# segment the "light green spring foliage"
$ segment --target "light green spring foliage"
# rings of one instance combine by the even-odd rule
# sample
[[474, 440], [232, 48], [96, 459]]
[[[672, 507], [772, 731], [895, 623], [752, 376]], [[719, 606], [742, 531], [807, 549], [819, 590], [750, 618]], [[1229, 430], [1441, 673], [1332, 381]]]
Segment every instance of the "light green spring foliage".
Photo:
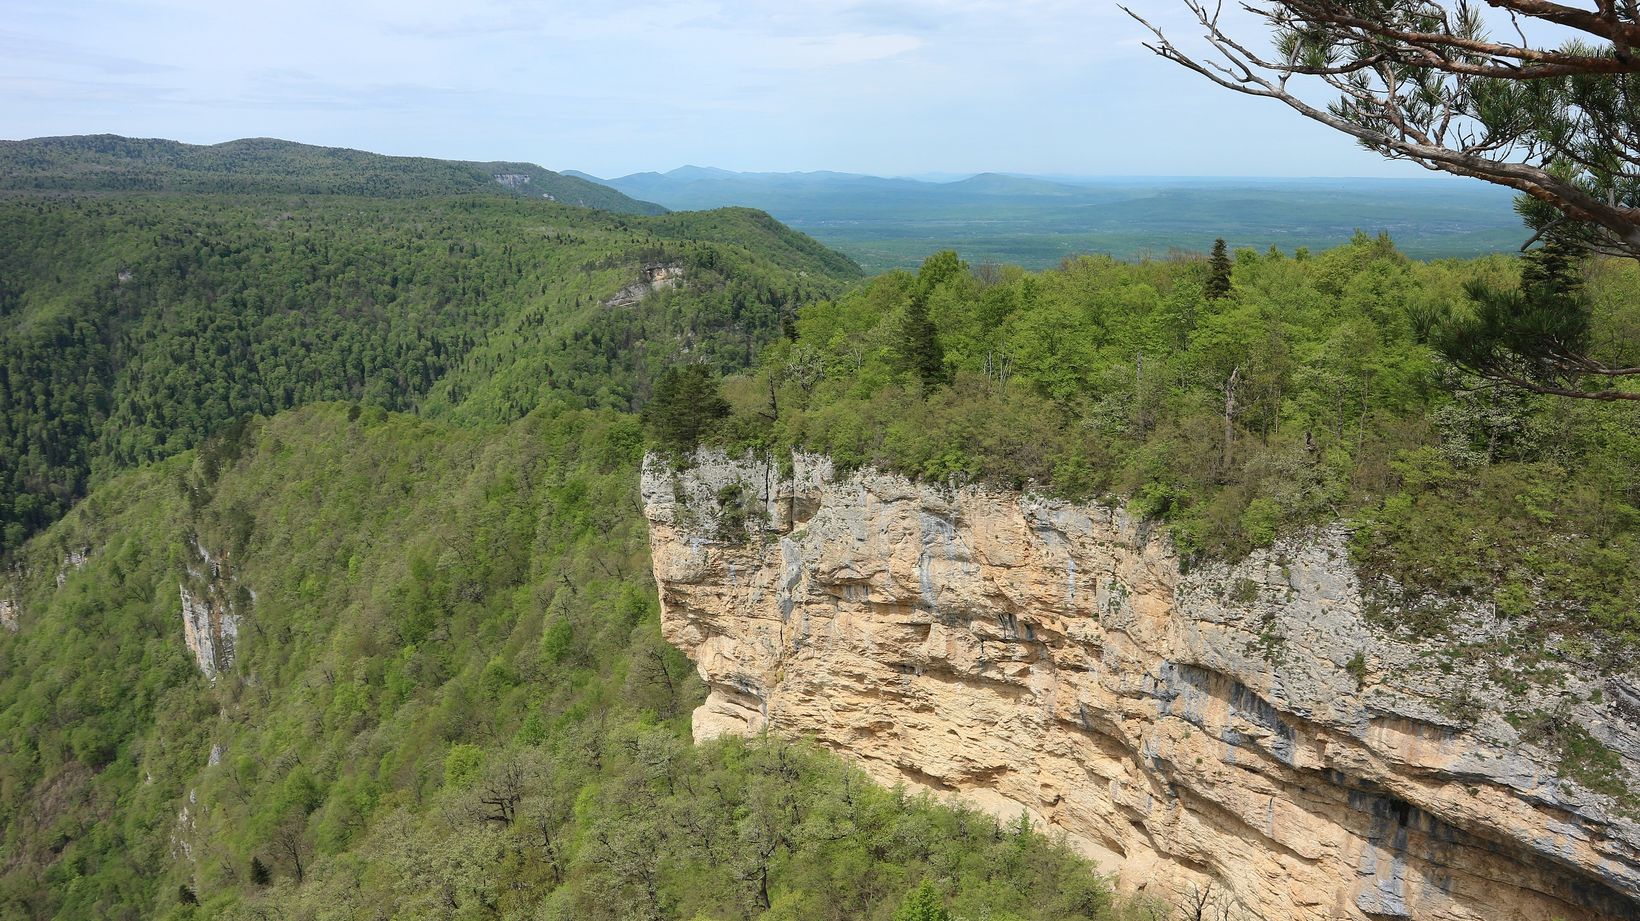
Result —
[[[1303, 527], [1343, 518], [1354, 522], [1356, 559], [1411, 629], [1439, 630], [1440, 614], [1411, 603], [1422, 592], [1493, 598], [1539, 638], [1566, 630], [1595, 643], [1580, 655], [1616, 662], [1640, 634], [1640, 418], [1636, 409], [1475, 389], [1442, 365], [1416, 335], [1418, 319], [1445, 305], [1464, 311], [1463, 284], [1472, 278], [1511, 285], [1516, 269], [1511, 258], [1424, 264], [1403, 259], [1385, 238], [1359, 237], [1347, 246], [1312, 257], [1240, 251], [1226, 297], [1207, 298], [1208, 265], [1191, 259], [1126, 263], [1087, 256], [1035, 275], [1006, 267], [947, 274], [940, 258], [929, 263], [944, 278], [927, 291], [929, 272], [885, 274], [842, 299], [804, 309], [794, 339], [768, 349], [759, 372], [725, 385], [737, 413], [720, 434], [730, 444], [780, 451], [793, 446], [827, 452], [845, 465], [875, 464], [930, 481], [985, 479], [1083, 498], [1111, 498], [1164, 523], [1188, 558], [1238, 556]], [[1640, 281], [1633, 264], [1605, 262], [1592, 269], [1597, 348], [1620, 360], [1640, 339]], [[948, 384], [931, 390], [900, 344], [922, 298], [935, 325]]]
[[909, 893], [894, 914], [893, 921], [950, 921], [950, 913], [945, 907], [939, 894], [931, 883], [925, 880]]
[[[324, 400], [347, 400], [467, 422], [509, 422], [532, 410], [549, 390], [581, 405], [630, 409], [640, 405], [660, 371], [681, 352], [724, 369], [746, 367], [760, 346], [779, 334], [782, 315], [858, 276], [851, 262], [749, 209], [643, 218], [491, 196], [410, 199], [274, 196], [13, 195], [0, 200], [0, 457], [0, 558], [62, 514], [94, 484], [121, 470], [187, 449], [232, 420]], [[605, 306], [656, 264], [674, 272], [672, 288]]]
[[[513, 424], [463, 427], [344, 404], [321, 404], [253, 422], [172, 459], [113, 479], [25, 549], [13, 589], [24, 610], [18, 633], [0, 630], [0, 910], [5, 918], [208, 919], [694, 918], [888, 918], [910, 887], [927, 877], [971, 917], [1104, 918], [1109, 892], [1088, 866], [1042, 836], [875, 787], [829, 755], [772, 742], [689, 745], [688, 715], [704, 693], [687, 660], [662, 641], [636, 482], [642, 441], [636, 416], [548, 404]], [[196, 539], [232, 573], [223, 589], [242, 616], [237, 663], [210, 683], [184, 648], [178, 594]], [[88, 562], [55, 584], [67, 552], [89, 546]], [[253, 858], [271, 872], [266, 888], [253, 879]], [[183, 904], [184, 885], [202, 904]]]

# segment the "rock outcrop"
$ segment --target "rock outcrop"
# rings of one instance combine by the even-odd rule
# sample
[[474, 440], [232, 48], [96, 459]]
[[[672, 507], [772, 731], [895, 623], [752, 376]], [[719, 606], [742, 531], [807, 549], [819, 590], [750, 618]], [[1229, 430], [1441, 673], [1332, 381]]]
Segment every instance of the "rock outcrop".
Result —
[[[1392, 637], [1367, 608], [1338, 528], [1187, 575], [1165, 537], [1121, 511], [980, 487], [940, 488], [868, 471], [838, 477], [824, 459], [798, 456], [786, 467], [704, 453], [683, 473], [651, 458], [642, 485], [667, 638], [691, 656], [711, 690], [694, 718], [696, 737], [769, 730], [813, 739], [855, 761], [877, 780], [952, 795], [1011, 821], [1022, 813], [1067, 837], [1116, 876], [1119, 886], [1169, 896], [1212, 882], [1253, 916], [1274, 921], [1417, 918], [1421, 921], [1576, 921], [1640, 918], [1640, 828], [1621, 789], [1635, 790], [1640, 749], [1633, 680], [1568, 670], [1543, 687], [1515, 684], [1497, 659], [1453, 651], [1497, 647], [1507, 628], [1479, 604], [1466, 608], [1446, 636], [1421, 640]], [[1549, 736], [1516, 728], [1545, 713], [1600, 753], [1608, 784], [1601, 794], [1570, 778]]]
[[61, 589], [66, 583], [69, 576], [81, 568], [88, 562], [92, 549], [87, 546], [67, 551], [56, 575], [56, 586]]
[[211, 554], [195, 540], [188, 544], [195, 555], [179, 588], [185, 642], [203, 674], [212, 680], [232, 666], [235, 658], [240, 619], [236, 606], [240, 593], [226, 561]]
[[622, 308], [635, 305], [652, 293], [679, 285], [685, 280], [685, 267], [678, 263], [649, 263], [642, 267], [637, 281], [623, 287], [620, 291], [601, 302], [605, 308]]

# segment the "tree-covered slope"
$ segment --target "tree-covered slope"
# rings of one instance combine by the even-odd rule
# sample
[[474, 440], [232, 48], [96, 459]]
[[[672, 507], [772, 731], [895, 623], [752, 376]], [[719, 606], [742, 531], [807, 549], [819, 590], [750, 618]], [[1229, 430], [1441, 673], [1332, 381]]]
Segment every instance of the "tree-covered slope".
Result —
[[[1212, 264], [1194, 259], [1127, 263], [1088, 257], [1036, 275], [1016, 270], [971, 272], [949, 252], [930, 258], [919, 273], [889, 273], [837, 300], [802, 310], [793, 339], [767, 350], [759, 371], [727, 385], [735, 412], [713, 436], [744, 447], [822, 450], [846, 465], [874, 464], [934, 481], [986, 479], [1123, 503], [1167, 527], [1186, 556], [1238, 557], [1282, 534], [1344, 518], [1354, 532], [1356, 562], [1375, 583], [1386, 627], [1440, 634], [1443, 606], [1468, 599], [1494, 606], [1518, 631], [1510, 649], [1466, 649], [1461, 654], [1495, 656], [1508, 671], [1625, 667], [1640, 641], [1640, 416], [1633, 403], [1535, 396], [1468, 377], [1443, 362], [1422, 335], [1434, 316], [1471, 310], [1466, 282], [1513, 286], [1517, 259], [1417, 263], [1400, 256], [1386, 238], [1361, 237], [1348, 246], [1313, 256], [1243, 251], [1223, 264], [1216, 298]], [[1629, 262], [1593, 262], [1585, 268], [1591, 354], [1620, 368], [1640, 363], [1640, 272]]]
[[[0, 590], [16, 629], [0, 629], [0, 915], [10, 918], [645, 918], [886, 919], [922, 879], [968, 918], [1083, 919], [1111, 917], [1108, 891], [1087, 866], [1041, 836], [875, 788], [828, 756], [770, 741], [689, 746], [687, 721], [702, 692], [687, 662], [661, 640], [636, 481], [643, 440], [634, 415], [550, 404], [507, 426], [459, 426], [345, 404], [320, 404], [239, 426], [202, 447], [111, 480], [24, 549]], [[217, 599], [219, 616], [240, 618], [232, 664], [208, 680], [184, 644], [182, 593]]]
[[551, 171], [530, 163], [453, 161], [416, 157], [396, 157], [349, 149], [322, 147], [269, 138], [241, 139], [203, 147], [162, 139], [134, 139], [107, 134], [0, 141], [0, 190], [145, 191], [154, 192], [331, 194], [398, 198], [437, 195], [470, 194], [525, 197], [621, 213], [658, 215], [667, 209], [649, 202], [635, 200], [605, 185]]
[[658, 368], [680, 353], [727, 368], [743, 367], [780, 330], [784, 314], [858, 276], [853, 264], [759, 213], [744, 210], [644, 217], [490, 197], [381, 198], [187, 195], [20, 195], [0, 199], [0, 456], [0, 554], [64, 512], [92, 481], [187, 448], [227, 421], [325, 399], [352, 399], [383, 407], [484, 421], [516, 420], [550, 390], [572, 394], [585, 405], [631, 408], [642, 401]]

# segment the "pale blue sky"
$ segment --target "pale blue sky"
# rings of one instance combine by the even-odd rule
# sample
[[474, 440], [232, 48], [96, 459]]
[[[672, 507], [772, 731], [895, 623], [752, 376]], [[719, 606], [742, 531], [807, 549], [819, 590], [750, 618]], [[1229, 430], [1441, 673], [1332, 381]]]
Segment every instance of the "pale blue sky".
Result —
[[[747, 170], [833, 169], [890, 175], [988, 170], [1086, 175], [1429, 175], [1358, 149], [1353, 142], [1271, 103], [1222, 91], [1139, 48], [1142, 30], [1108, 2], [1029, 0], [742, 2], [610, 0], [600, 3], [396, 0], [245, 3], [220, 0], [0, 0], [0, 138], [108, 132], [208, 144], [250, 135], [388, 152], [453, 158], [524, 160], [608, 176], [691, 163]], [[1136, 0], [1136, 8], [1154, 21], [1187, 33], [1178, 0]]]

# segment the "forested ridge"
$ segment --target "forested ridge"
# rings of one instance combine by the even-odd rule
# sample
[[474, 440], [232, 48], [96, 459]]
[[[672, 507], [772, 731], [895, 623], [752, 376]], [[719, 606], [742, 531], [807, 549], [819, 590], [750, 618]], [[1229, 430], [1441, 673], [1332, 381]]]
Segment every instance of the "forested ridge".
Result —
[[[849, 260], [749, 209], [647, 216], [595, 211], [491, 190], [451, 194], [416, 168], [376, 195], [318, 178], [310, 189], [210, 183], [207, 192], [30, 191], [0, 199], [0, 829], [0, 914], [31, 918], [829, 918], [1156, 919], [1161, 909], [1115, 898], [1091, 866], [1037, 832], [873, 786], [826, 754], [769, 739], [689, 745], [687, 716], [703, 694], [690, 664], [661, 640], [636, 476], [646, 446], [680, 454], [702, 441], [777, 455], [802, 448], [944, 484], [983, 481], [1123, 505], [1168, 531], [1187, 563], [1239, 556], [1306, 528], [1343, 523], [1385, 629], [1438, 637], [1450, 603], [1488, 603], [1513, 624], [1508, 650], [1453, 647], [1453, 655], [1495, 656], [1522, 681], [1624, 662], [1640, 637], [1640, 429], [1627, 405], [1522, 391], [1450, 359], [1451, 337], [1483, 325], [1487, 292], [1517, 289], [1521, 259], [1414, 262], [1371, 235], [1326, 253], [1238, 252], [1127, 263], [1086, 256], [1045, 272], [963, 264], [953, 252], [865, 282]], [[1631, 263], [1593, 259], [1556, 269], [1575, 290], [1588, 356], [1634, 365], [1640, 282]], [[183, 610], [204, 590], [236, 612], [233, 652], [211, 678], [184, 642]], [[1533, 714], [1526, 731], [1559, 745], [1566, 774], [1611, 794], [1610, 754], [1572, 727]]]
[[[825, 452], [846, 466], [874, 465], [935, 483], [990, 482], [1117, 504], [1166, 527], [1186, 560], [1237, 559], [1282, 537], [1343, 520], [1385, 627], [1419, 636], [1443, 635], [1451, 605], [1475, 601], [1494, 606], [1514, 627], [1510, 645], [1455, 653], [1499, 657], [1503, 668], [1540, 681], [1557, 669], [1623, 667], [1640, 641], [1640, 423], [1630, 403], [1532, 393], [1466, 372], [1438, 349], [1444, 330], [1468, 331], [1488, 292], [1516, 290], [1521, 258], [1423, 263], [1401, 257], [1388, 238], [1361, 235], [1350, 245], [1319, 254], [1218, 250], [1212, 258], [1124, 262], [1087, 256], [1042, 273], [964, 264], [951, 252], [934, 255], [915, 273], [887, 273], [837, 299], [804, 308], [788, 338], [767, 350], [758, 369], [724, 382], [722, 412], [673, 417], [689, 424], [662, 432], [675, 451], [704, 438], [736, 450]], [[1591, 356], [1620, 367], [1640, 360], [1640, 274], [1628, 259], [1576, 263], [1576, 300]], [[678, 376], [670, 388], [703, 387]], [[1633, 392], [1622, 380], [1599, 385]]]
[[[21, 554], [11, 589], [23, 612], [19, 632], [0, 631], [0, 905], [7, 916], [77, 918], [888, 918], [925, 877], [967, 918], [1112, 919], [1123, 910], [1087, 864], [1036, 832], [879, 788], [832, 757], [773, 740], [690, 746], [687, 719], [704, 694], [689, 662], [662, 641], [636, 482], [645, 438], [634, 415], [572, 408], [555, 398], [513, 424], [462, 426], [330, 402], [251, 422], [186, 453], [110, 480]], [[236, 664], [213, 681], [203, 678], [182, 642], [176, 593], [197, 546], [220, 560], [244, 617]]]
[[0, 189], [145, 192], [331, 194], [380, 197], [406, 197], [461, 194], [542, 199], [620, 213], [659, 214], [667, 209], [631, 198], [599, 184], [520, 162], [468, 162], [415, 157], [391, 157], [359, 150], [315, 146], [268, 138], [246, 138], [203, 147], [168, 140], [96, 135], [0, 141]]
[[[192, 446], [222, 423], [324, 399], [350, 399], [385, 408], [487, 421], [515, 420], [535, 405], [545, 388], [572, 394], [585, 405], [631, 409], [641, 402], [657, 370], [681, 352], [729, 368], [747, 365], [759, 345], [778, 335], [782, 315], [859, 274], [853, 264], [757, 213], [745, 209], [643, 218], [537, 202], [467, 197], [400, 200], [313, 196], [51, 196], [0, 198], [0, 447], [10, 460], [0, 474], [0, 555], [70, 507], [91, 481]], [[673, 285], [612, 309], [606, 302], [656, 264], [678, 271]]]

